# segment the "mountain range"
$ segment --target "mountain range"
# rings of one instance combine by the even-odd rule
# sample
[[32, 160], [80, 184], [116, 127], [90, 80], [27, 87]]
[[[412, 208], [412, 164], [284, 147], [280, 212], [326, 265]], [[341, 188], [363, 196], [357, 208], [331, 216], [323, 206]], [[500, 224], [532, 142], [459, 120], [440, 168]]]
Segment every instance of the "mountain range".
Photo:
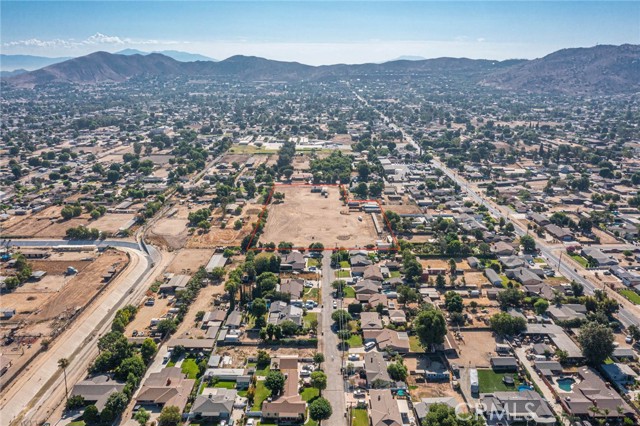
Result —
[[151, 53], [158, 53], [169, 57], [181, 62], [209, 61], [217, 62], [218, 60], [199, 54], [181, 51], [171, 50], [167, 50], [147, 52], [142, 51], [135, 49], [125, 49], [114, 53], [116, 54], [125, 55], [135, 55], [133, 54], [147, 55]]
[[364, 76], [403, 76], [409, 79], [426, 78], [432, 76], [444, 76], [461, 78], [474, 83], [505, 90], [576, 94], [607, 94], [640, 92], [640, 45], [602, 46], [587, 48], [564, 49], [535, 60], [512, 60], [500, 61], [459, 58], [441, 58], [421, 60], [399, 60], [376, 64], [310, 66], [294, 62], [285, 62], [245, 56], [234, 56], [219, 62], [207, 61], [181, 62], [159, 53], [125, 55], [98, 52], [4, 79], [11, 84], [29, 87], [52, 83], [76, 83], [87, 84], [105, 82], [121, 82], [134, 77], [147, 76], [187, 76], [217, 78], [232, 78], [244, 81], [280, 81], [325, 80]]

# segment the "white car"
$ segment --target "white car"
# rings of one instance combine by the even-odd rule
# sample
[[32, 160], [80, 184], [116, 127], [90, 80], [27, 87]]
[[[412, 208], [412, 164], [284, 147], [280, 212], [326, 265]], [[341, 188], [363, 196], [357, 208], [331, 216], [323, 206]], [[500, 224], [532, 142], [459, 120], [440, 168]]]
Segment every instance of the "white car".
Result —
[[358, 361], [359, 359], [359, 355], [357, 354], [351, 354], [348, 356], [348, 360], [351, 361]]
[[334, 300], [333, 303], [333, 309], [336, 309], [337, 307], [337, 301]]
[[629, 336], [626, 336], [625, 341], [626, 343], [631, 344], [633, 341], [633, 337], [631, 335], [627, 335]]

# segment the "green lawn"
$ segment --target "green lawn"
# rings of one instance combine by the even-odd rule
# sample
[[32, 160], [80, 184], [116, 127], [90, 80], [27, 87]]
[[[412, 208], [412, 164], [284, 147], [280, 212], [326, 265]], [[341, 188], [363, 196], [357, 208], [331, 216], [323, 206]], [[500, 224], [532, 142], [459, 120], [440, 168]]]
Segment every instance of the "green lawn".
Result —
[[256, 372], [254, 373], [258, 376], [266, 376], [270, 370], [270, 364], [268, 364], [260, 368], [256, 367]]
[[356, 293], [353, 287], [347, 286], [345, 286], [344, 289], [344, 297], [347, 298], [356, 298]]
[[640, 295], [634, 291], [629, 289], [623, 289], [619, 291], [623, 296], [636, 305], [640, 304]]
[[85, 421], [81, 420], [77, 421], [75, 421], [68, 424], [68, 426], [85, 426]]
[[236, 382], [232, 381], [218, 381], [215, 385], [214, 387], [216, 388], [235, 389], [236, 385]]
[[316, 320], [317, 322], [317, 313], [312, 312], [308, 312], [303, 318], [304, 324], [305, 327], [309, 328], [312, 326], [310, 325], [313, 320]]
[[260, 411], [262, 406], [263, 401], [267, 399], [270, 395], [271, 391], [264, 386], [264, 381], [260, 380], [256, 382], [256, 389], [254, 399], [254, 403], [251, 410], [254, 411]]
[[571, 254], [570, 257], [580, 264], [582, 266], [586, 268], [588, 265], [588, 261], [583, 257], [577, 254]]
[[421, 344], [417, 336], [410, 336], [409, 339], [411, 352], [420, 352], [420, 353], [424, 352], [424, 349]]
[[320, 260], [315, 258], [309, 258], [307, 261], [307, 266], [310, 267], [317, 267], [321, 266]]
[[246, 390], [241, 390], [237, 392], [238, 396], [243, 397], [247, 397], [248, 391]]
[[335, 272], [336, 276], [336, 278], [350, 278], [351, 276], [351, 274], [349, 270], [339, 270]]
[[187, 374], [189, 379], [196, 379], [199, 374], [199, 369], [195, 359], [191, 358], [186, 358], [183, 362], [181, 366], [182, 373]]
[[355, 426], [368, 426], [369, 422], [367, 410], [365, 409], [354, 409], [351, 411], [352, 415], [352, 425]]
[[[481, 393], [489, 393], [499, 391], [510, 391], [517, 390], [517, 388], [520, 383], [516, 373], [497, 373], [490, 369], [478, 369], [479, 391]], [[502, 378], [506, 375], [514, 377], [515, 386], [508, 386], [503, 383]]]
[[306, 387], [308, 388], [304, 388], [301, 394], [302, 399], [306, 402], [308, 402], [315, 398], [319, 396], [319, 390], [316, 388], [310, 387]]
[[347, 342], [351, 348], [362, 347], [363, 343], [362, 336], [358, 334], [351, 334], [351, 336], [347, 341]]
[[400, 271], [390, 271], [390, 277], [393, 278], [400, 278], [401, 276], [401, 275]]
[[349, 261], [341, 261], [340, 263], [340, 267], [343, 268], [347, 268], [347, 269], [351, 267]]
[[317, 302], [319, 298], [319, 289], [317, 288], [309, 288], [311, 289], [306, 289], [304, 294], [303, 295], [303, 300], [305, 301], [309, 299], [313, 300]]
[[501, 274], [499, 275], [502, 280], [502, 284], [504, 288], [507, 288], [510, 280], [505, 275]]
[[543, 264], [541, 263], [546, 263], [546, 262], [543, 258], [537, 257], [534, 258], [534, 263], [538, 263]]

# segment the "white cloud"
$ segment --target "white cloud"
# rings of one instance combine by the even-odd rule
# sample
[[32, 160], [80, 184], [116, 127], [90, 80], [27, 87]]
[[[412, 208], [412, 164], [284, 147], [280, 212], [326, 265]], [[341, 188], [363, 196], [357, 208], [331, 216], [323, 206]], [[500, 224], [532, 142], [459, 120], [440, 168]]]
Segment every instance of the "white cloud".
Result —
[[173, 41], [150, 39], [137, 39], [108, 35], [97, 32], [97, 33], [83, 40], [67, 39], [57, 39], [43, 40], [35, 38], [5, 42], [2, 46], [9, 47], [46, 48], [50, 49], [55, 48], [72, 49], [87, 46], [113, 46], [136, 45], [170, 45], [181, 44], [181, 42]]

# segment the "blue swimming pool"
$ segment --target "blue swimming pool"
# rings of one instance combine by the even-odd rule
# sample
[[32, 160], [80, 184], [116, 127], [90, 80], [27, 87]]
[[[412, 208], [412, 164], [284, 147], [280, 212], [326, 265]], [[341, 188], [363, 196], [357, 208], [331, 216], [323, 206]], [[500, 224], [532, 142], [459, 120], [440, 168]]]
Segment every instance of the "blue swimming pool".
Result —
[[568, 377], [564, 378], [562, 378], [557, 380], [556, 382], [559, 388], [564, 391], [569, 393], [572, 389], [573, 384], [575, 384], [575, 379]]
[[534, 390], [534, 387], [530, 385], [527, 385], [523, 384], [518, 387], [518, 391], [521, 392], [530, 390]]

